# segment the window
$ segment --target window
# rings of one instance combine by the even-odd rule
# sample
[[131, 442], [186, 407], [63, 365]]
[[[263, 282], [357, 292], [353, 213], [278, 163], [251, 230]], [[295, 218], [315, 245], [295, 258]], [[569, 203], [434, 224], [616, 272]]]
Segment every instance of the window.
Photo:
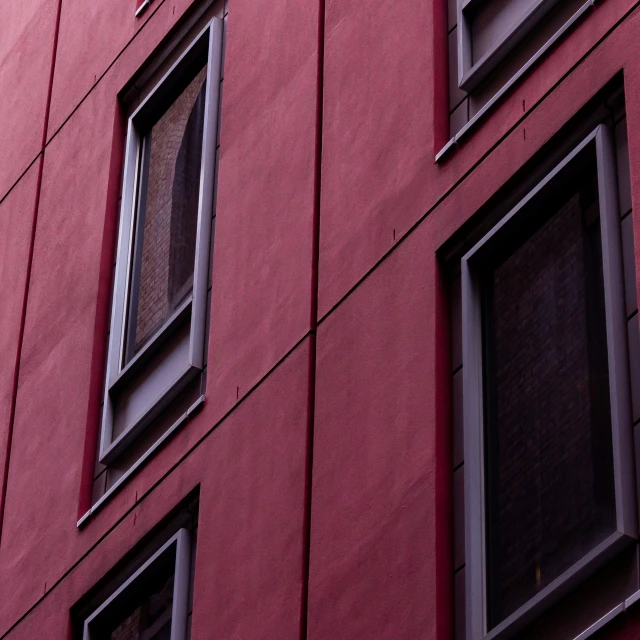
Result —
[[637, 537], [635, 479], [621, 227], [613, 132], [601, 124], [462, 257], [462, 371], [464, 450], [466, 639], [471, 640], [507, 637], [530, 622], [615, 555], [632, 545]]
[[195, 488], [150, 531], [87, 592], [71, 608], [72, 638], [79, 640], [186, 640], [190, 637], [193, 608], [195, 567], [199, 516], [199, 486]]
[[201, 372], [204, 366], [205, 330], [213, 216], [213, 197], [221, 66], [223, 21], [215, 17], [130, 115], [128, 123], [119, 235], [116, 262], [99, 459], [102, 464], [110, 465], [145, 429]]
[[190, 533], [186, 528], [182, 528], [84, 620], [82, 640], [188, 640], [189, 599], [191, 579], [191, 555]]
[[466, 91], [471, 91], [499, 62], [503, 60], [518, 42], [557, 4], [558, 0], [458, 0], [459, 37], [458, 42], [459, 51], [458, 62], [459, 86]]
[[556, 42], [594, 6], [593, 0], [490, 0], [447, 0], [448, 9], [449, 107], [449, 127], [450, 141], [439, 153], [437, 159], [442, 158], [466, 133], [532, 65], [536, 63]]

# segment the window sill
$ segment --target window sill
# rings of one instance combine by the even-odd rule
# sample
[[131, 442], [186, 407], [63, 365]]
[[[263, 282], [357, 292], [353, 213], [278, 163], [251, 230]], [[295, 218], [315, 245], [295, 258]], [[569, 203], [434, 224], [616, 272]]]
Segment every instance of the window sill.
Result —
[[110, 465], [141, 435], [151, 422], [159, 416], [164, 410], [184, 389], [195, 377], [201, 371], [190, 366], [183, 370], [178, 380], [168, 385], [160, 392], [158, 401], [153, 403], [151, 408], [143, 411], [133, 420], [131, 425], [105, 448], [100, 454], [99, 462], [104, 465]]
[[587, 629], [574, 638], [574, 640], [586, 640], [605, 627], [617, 617], [636, 605], [640, 599], [640, 590], [637, 591], [611, 610]]
[[91, 507], [77, 522], [77, 529], [83, 528], [93, 515], [101, 509], [104, 505], [134, 473], [146, 463], [164, 443], [194, 415], [201, 409], [206, 398], [202, 395], [186, 412], [182, 414], [166, 432], [134, 463]]
[[[582, 559], [505, 620], [489, 632], [484, 635], [482, 640], [500, 640], [509, 637], [529, 624], [545, 609], [550, 605], [558, 601], [575, 587], [587, 576], [591, 574], [598, 568], [603, 566], [618, 553], [635, 542], [633, 538], [621, 533], [617, 532], [611, 535]], [[584, 640], [582, 634], [574, 640]]]
[[478, 112], [455, 136], [451, 138], [437, 154], [434, 162], [439, 165], [458, 145], [478, 124], [522, 77], [577, 23], [589, 9], [595, 6], [596, 0], [587, 0], [580, 8], [537, 52]]
[[158, 330], [154, 332], [137, 354], [131, 359], [110, 384], [110, 391], [115, 392], [131, 379], [140, 369], [157, 351], [175, 332], [191, 311], [192, 301], [192, 296], [188, 296], [178, 307]]

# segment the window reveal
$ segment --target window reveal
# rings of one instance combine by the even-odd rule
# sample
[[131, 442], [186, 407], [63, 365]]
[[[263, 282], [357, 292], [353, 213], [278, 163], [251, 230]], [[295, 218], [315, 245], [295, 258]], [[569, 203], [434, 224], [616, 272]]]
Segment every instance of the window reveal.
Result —
[[141, 349], [191, 292], [194, 268], [206, 82], [206, 68], [201, 71], [144, 138], [142, 146], [142, 173], [140, 181], [137, 227], [137, 243], [130, 304], [128, 339], [126, 353], [128, 361]]
[[[115, 273], [99, 460], [109, 466], [126, 451], [150, 425], [156, 424], [163, 411], [177, 402], [182, 391], [189, 388], [192, 396], [196, 389], [195, 382], [205, 367], [206, 322], [208, 307], [208, 287], [213, 228], [216, 149], [221, 73], [223, 20], [214, 17], [164, 75], [148, 92], [128, 118], [119, 237]], [[193, 398], [184, 408], [192, 406]]]

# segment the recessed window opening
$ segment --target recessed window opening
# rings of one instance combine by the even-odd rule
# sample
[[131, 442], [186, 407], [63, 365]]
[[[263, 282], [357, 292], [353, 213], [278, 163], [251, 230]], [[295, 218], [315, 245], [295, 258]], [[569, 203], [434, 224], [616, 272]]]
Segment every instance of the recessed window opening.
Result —
[[476, 123], [494, 107], [503, 95], [594, 8], [593, 0], [489, 0], [448, 0], [449, 116], [449, 142], [438, 154], [437, 159], [441, 159], [455, 146], [452, 141], [458, 141], [472, 129], [472, 124]]
[[[206, 329], [214, 212], [214, 187], [221, 72], [223, 19], [213, 17], [201, 30], [161, 78], [143, 92], [143, 96], [128, 118], [127, 136], [119, 232], [99, 457], [101, 464], [111, 465], [143, 440], [139, 437], [150, 424], [157, 424], [170, 406], [176, 425], [184, 422], [185, 413], [196, 399], [192, 397], [205, 366]], [[186, 390], [185, 407], [180, 404], [181, 393]]]
[[496, 639], [513, 635], [637, 538], [629, 366], [616, 164], [612, 130], [601, 124], [532, 190], [461, 259], [464, 431], [465, 564], [467, 640]]
[[190, 532], [183, 527], [173, 536], [90, 615], [85, 619], [83, 627], [83, 640], [185, 640], [188, 636], [189, 598], [191, 579], [191, 547]]
[[71, 609], [74, 638], [85, 640], [189, 640], [193, 607], [193, 589], [198, 531], [198, 489], [184, 499], [182, 505], [173, 511], [121, 560], [85, 595]]
[[493, 628], [547, 586], [615, 531], [615, 498], [600, 224], [595, 166], [586, 166], [583, 174], [564, 184], [537, 208], [542, 224], [507, 256], [486, 271], [483, 284], [485, 431], [486, 524], [489, 628]]

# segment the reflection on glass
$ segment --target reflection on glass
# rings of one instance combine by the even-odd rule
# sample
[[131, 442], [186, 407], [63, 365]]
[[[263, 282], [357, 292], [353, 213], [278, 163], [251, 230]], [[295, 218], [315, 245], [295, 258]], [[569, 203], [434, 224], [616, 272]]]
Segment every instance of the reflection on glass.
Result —
[[143, 138], [141, 154], [142, 165], [140, 176], [130, 299], [125, 363], [134, 356], [192, 292], [195, 255], [205, 103], [206, 66], [200, 72]]
[[165, 582], [158, 585], [158, 590], [147, 595], [137, 608], [110, 633], [109, 640], [171, 640], [171, 618], [173, 595], [173, 575]]
[[[489, 628], [493, 628], [549, 584], [615, 530], [615, 502], [605, 312], [596, 174], [584, 177], [582, 186], [559, 195], [552, 217], [487, 276], [484, 293], [486, 445], [486, 524]], [[553, 211], [539, 211], [539, 217]]]

